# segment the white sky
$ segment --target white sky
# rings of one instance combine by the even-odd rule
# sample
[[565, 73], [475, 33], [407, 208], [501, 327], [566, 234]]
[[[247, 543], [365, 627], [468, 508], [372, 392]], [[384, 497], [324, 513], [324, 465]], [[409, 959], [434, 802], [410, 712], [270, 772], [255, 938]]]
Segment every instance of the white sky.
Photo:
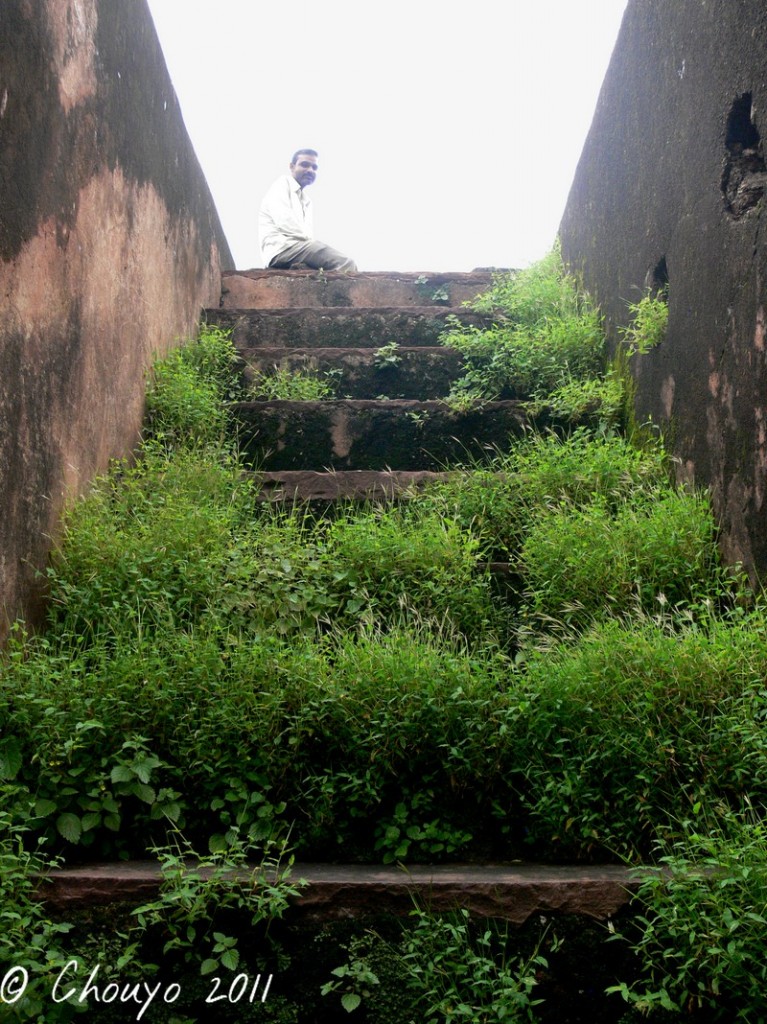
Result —
[[467, 271], [480, 266], [523, 267], [545, 255], [554, 241], [627, 0], [387, 0], [377, 3], [352, 0], [148, 0], [189, 133], [212, 192], [237, 268], [262, 267], [257, 236], [257, 212], [262, 195], [302, 145], [318, 150], [320, 169], [310, 194], [315, 202], [315, 236], [356, 258], [360, 271]]

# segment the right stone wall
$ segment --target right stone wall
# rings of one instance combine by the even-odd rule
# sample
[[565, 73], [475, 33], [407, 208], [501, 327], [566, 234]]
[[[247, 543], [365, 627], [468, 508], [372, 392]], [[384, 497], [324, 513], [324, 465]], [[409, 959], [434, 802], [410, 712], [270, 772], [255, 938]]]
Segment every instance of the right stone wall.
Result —
[[669, 322], [666, 338], [658, 348], [632, 360], [637, 418], [658, 424], [678, 461], [678, 477], [710, 488], [727, 561], [744, 563], [753, 576], [767, 572], [767, 237], [767, 4], [760, 0], [630, 0], [560, 227], [563, 256], [601, 306], [612, 345], [618, 344], [620, 328], [630, 320], [629, 307], [649, 290], [668, 286]]

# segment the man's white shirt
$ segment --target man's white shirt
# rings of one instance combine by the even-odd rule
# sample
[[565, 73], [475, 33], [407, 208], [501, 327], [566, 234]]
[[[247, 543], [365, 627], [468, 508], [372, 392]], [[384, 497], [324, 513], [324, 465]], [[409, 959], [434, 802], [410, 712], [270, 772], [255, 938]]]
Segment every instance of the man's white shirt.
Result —
[[268, 267], [271, 260], [291, 246], [303, 241], [313, 240], [313, 214], [311, 201], [291, 174], [285, 174], [275, 181], [265, 195], [260, 208], [258, 221], [259, 237], [264, 266]]

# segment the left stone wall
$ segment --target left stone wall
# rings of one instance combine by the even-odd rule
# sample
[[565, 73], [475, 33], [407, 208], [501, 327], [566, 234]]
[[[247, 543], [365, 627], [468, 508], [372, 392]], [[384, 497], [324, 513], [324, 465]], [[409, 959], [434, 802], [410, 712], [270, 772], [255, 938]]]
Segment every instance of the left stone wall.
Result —
[[0, 471], [0, 637], [17, 615], [35, 624], [41, 617], [45, 595], [41, 577], [64, 506], [116, 457], [128, 454], [138, 439], [143, 412], [145, 371], [154, 356], [195, 333], [202, 307], [219, 305], [222, 272], [233, 264], [211, 196], [186, 131], [147, 4], [140, 0], [4, 0], [0, 5]]

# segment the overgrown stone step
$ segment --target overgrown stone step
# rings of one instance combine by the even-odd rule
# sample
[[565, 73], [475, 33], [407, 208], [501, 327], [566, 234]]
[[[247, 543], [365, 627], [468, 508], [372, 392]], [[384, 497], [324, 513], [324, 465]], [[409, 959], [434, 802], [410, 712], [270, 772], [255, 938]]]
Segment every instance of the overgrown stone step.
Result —
[[389, 501], [417, 492], [426, 485], [448, 478], [449, 474], [425, 471], [380, 471], [358, 470], [334, 472], [297, 470], [259, 473], [260, 495], [261, 500], [280, 502], [341, 502], [346, 500], [355, 501]]
[[[439, 912], [465, 908], [475, 916], [499, 917], [521, 925], [533, 915], [568, 914], [608, 921], [627, 905], [640, 882], [635, 872], [621, 866], [466, 865], [391, 867], [357, 865], [294, 864], [290, 878], [308, 882], [299, 897], [293, 901], [293, 911], [318, 921], [392, 913], [404, 915], [412, 911], [414, 895], [422, 905]], [[61, 909], [116, 904], [139, 904], [158, 895], [162, 873], [155, 862], [122, 862], [53, 870], [41, 883], [38, 891], [48, 904]], [[252, 877], [252, 872], [238, 872], [245, 882]]]
[[487, 270], [464, 273], [426, 273], [364, 272], [352, 274], [302, 270], [276, 270], [253, 269], [223, 272], [221, 307], [226, 309], [286, 307], [290, 308], [338, 306], [353, 307], [396, 306], [400, 307], [433, 305], [460, 306], [488, 289], [492, 283], [493, 273]]
[[463, 360], [460, 352], [442, 347], [425, 347], [405, 348], [382, 354], [373, 349], [350, 348], [239, 348], [239, 354], [246, 364], [244, 374], [246, 381], [252, 381], [256, 374], [271, 374], [277, 368], [291, 372], [302, 371], [322, 376], [326, 374], [336, 396], [348, 398], [369, 398], [380, 397], [414, 399], [433, 399], [446, 397], [452, 382], [460, 376]]
[[490, 402], [456, 413], [441, 401], [373, 400], [281, 401], [237, 402], [231, 407], [236, 420], [241, 451], [257, 470], [420, 470], [443, 471], [448, 467], [482, 458], [490, 450], [505, 450], [511, 437], [521, 437], [528, 424], [520, 403], [513, 401]]
[[449, 328], [448, 317], [455, 317], [463, 324], [481, 326], [484, 321], [479, 314], [462, 309], [413, 307], [408, 309], [389, 307], [347, 309], [343, 308], [249, 309], [204, 310], [205, 322], [231, 332], [233, 343], [239, 348], [261, 347], [363, 347], [375, 349], [394, 343], [405, 346], [435, 346], [440, 344], [440, 337]]

